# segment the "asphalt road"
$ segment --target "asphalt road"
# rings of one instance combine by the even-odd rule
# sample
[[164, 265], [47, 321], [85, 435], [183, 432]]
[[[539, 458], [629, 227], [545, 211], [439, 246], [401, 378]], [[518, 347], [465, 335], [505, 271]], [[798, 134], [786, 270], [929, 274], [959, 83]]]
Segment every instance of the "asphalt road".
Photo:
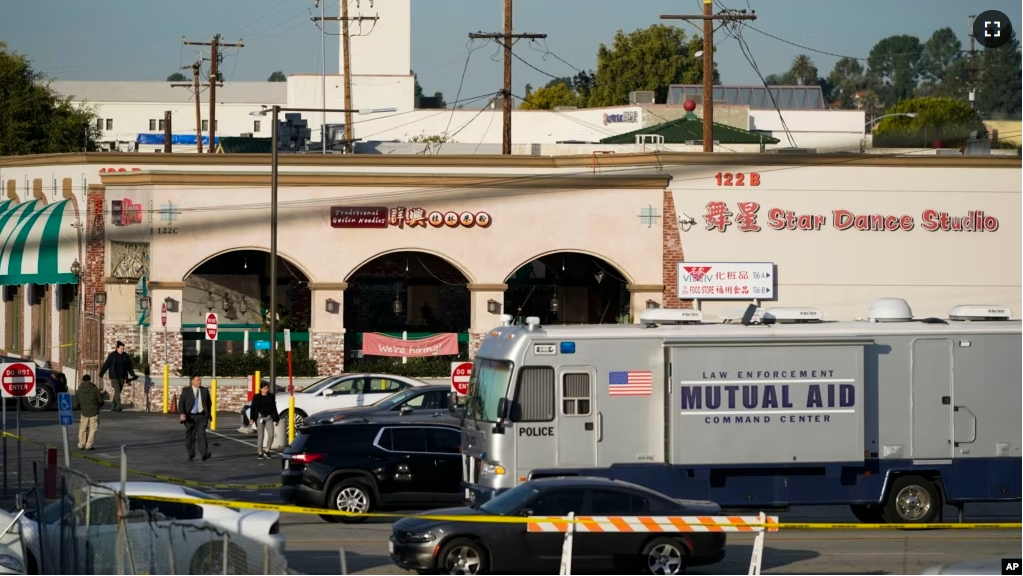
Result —
[[[1019, 557], [1023, 542], [1019, 531], [970, 530], [877, 532], [816, 530], [769, 533], [766, 538], [762, 567], [764, 573], [847, 574], [919, 574], [926, 566], [992, 557]], [[175, 415], [129, 412], [117, 413], [103, 412], [96, 450], [88, 455], [108, 463], [106, 466], [78, 458], [72, 459], [72, 466], [97, 481], [117, 481], [120, 445], [126, 445], [128, 468], [197, 481], [238, 484], [270, 484], [279, 482], [280, 462], [257, 460], [252, 436], [237, 433], [238, 415], [227, 413], [220, 415], [220, 430], [208, 432], [213, 459], [188, 463], [183, 441], [184, 432]], [[306, 574], [342, 574], [340, 548], [344, 548], [348, 574], [407, 574], [391, 565], [387, 556], [388, 521], [377, 521], [354, 525], [328, 524], [317, 516], [286, 514], [281, 517], [291, 568]], [[746, 573], [751, 555], [752, 535], [730, 535], [727, 559], [718, 565], [691, 569], [692, 574], [727, 574]], [[56, 413], [22, 413], [22, 436], [59, 447], [62, 441]], [[1023, 514], [1021, 504], [980, 504], [966, 507], [966, 522], [1019, 522]], [[779, 514], [783, 522], [856, 522], [846, 507], [812, 507], [795, 509]], [[223, 498], [265, 502], [279, 502], [276, 489], [246, 490], [202, 488]], [[22, 468], [26, 488], [32, 476], [32, 462], [43, 463], [43, 448], [24, 442]], [[7, 440], [9, 490], [16, 491], [15, 441]], [[68, 430], [72, 451], [76, 451], [77, 426]], [[956, 517], [954, 508], [946, 509], [946, 519], [953, 522]], [[129, 472], [129, 480], [152, 480]], [[9, 431], [14, 432], [13, 418], [8, 419]]]

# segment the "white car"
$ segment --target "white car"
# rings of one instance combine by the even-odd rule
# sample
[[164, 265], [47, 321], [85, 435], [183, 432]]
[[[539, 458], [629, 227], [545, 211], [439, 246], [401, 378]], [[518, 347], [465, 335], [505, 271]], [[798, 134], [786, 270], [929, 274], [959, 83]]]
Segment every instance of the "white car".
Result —
[[[354, 407], [369, 406], [395, 393], [413, 387], [424, 386], [428, 383], [412, 378], [387, 374], [363, 373], [327, 377], [304, 388], [295, 390], [295, 423], [297, 428], [308, 415], [328, 410]], [[276, 400], [277, 408], [282, 420], [286, 419], [289, 405], [287, 387], [279, 385]], [[242, 412], [242, 426], [250, 426], [249, 406], [244, 406]]]
[[[177, 570], [192, 574], [211, 574], [222, 573], [224, 541], [220, 534], [228, 533], [229, 573], [257, 573], [248, 570], [262, 570], [264, 559], [262, 545], [284, 555], [285, 540], [280, 531], [279, 512], [238, 509], [204, 503], [166, 502], [138, 498], [145, 496], [216, 500], [221, 499], [187, 487], [157, 482], [127, 482], [125, 488], [130, 512], [146, 511], [150, 514], [149, 521], [139, 521], [145, 515], [135, 514], [126, 523], [130, 532], [136, 530], [142, 531], [129, 536], [132, 542], [152, 542], [164, 549], [172, 551]], [[117, 538], [117, 494], [121, 484], [112, 482], [92, 487], [90, 501], [71, 510], [71, 499], [55, 501], [38, 512], [27, 512], [17, 524], [27, 557], [27, 574], [39, 573], [39, 559], [45, 551], [45, 562], [58, 562], [61, 537], [61, 515], [70, 519], [64, 525], [75, 524], [78, 550], [83, 551], [92, 546], [92, 554], [78, 554], [79, 566], [72, 573], [112, 573], [115, 556], [114, 548]], [[13, 513], [0, 511], [0, 525], [6, 526], [16, 517]], [[249, 541], [230, 543], [230, 535], [244, 536]], [[45, 566], [46, 573], [61, 573], [57, 566]], [[165, 564], [170, 556], [162, 554], [156, 560]], [[45, 539], [40, 547], [40, 522]]]

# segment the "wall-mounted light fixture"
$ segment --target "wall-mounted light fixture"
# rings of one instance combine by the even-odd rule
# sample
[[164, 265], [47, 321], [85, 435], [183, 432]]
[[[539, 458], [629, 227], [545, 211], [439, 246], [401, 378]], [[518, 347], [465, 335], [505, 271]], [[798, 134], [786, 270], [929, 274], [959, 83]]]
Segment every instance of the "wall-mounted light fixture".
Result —
[[232, 300], [228, 294], [225, 294], [222, 304], [222, 307], [225, 312], [229, 311], [232, 308], [233, 304]]
[[208, 292], [208, 295], [206, 301], [206, 306], [209, 311], [212, 311], [216, 304], [213, 296], [212, 292]]
[[244, 315], [248, 312], [247, 301], [245, 297], [246, 296], [242, 296], [241, 300], [240, 300], [238, 309], [239, 309], [240, 314]]
[[500, 314], [502, 306], [498, 301], [491, 299], [487, 301], [487, 309], [488, 313], [496, 315]]
[[646, 308], [649, 309], [655, 309], [660, 307], [659, 303], [654, 300], [650, 299], [649, 298], [646, 302]]
[[600, 284], [604, 278], [605, 277], [605, 273], [601, 268], [594, 276], [598, 284]]
[[93, 300], [95, 305], [105, 305], [107, 301], [106, 297], [106, 293], [101, 291], [102, 292], [95, 292]]
[[165, 297], [164, 302], [166, 306], [169, 313], [174, 313], [178, 312], [178, 302], [170, 297]]
[[551, 298], [550, 303], [550, 311], [553, 312], [557, 312], [559, 308], [559, 301], [557, 297], [558, 296], [555, 296]]
[[325, 302], [325, 309], [327, 313], [331, 314], [335, 314], [339, 313], [340, 307], [340, 303], [334, 299], [328, 298]]
[[141, 310], [146, 311], [150, 309], [151, 303], [151, 298], [147, 296], [142, 296], [139, 301], [139, 306]]
[[403, 304], [399, 297], [396, 296], [393, 302], [392, 307], [393, 311], [395, 315], [400, 315], [403, 310]]
[[81, 265], [77, 259], [75, 259], [72, 264], [70, 268], [71, 273], [77, 278], [81, 278], [82, 269]]

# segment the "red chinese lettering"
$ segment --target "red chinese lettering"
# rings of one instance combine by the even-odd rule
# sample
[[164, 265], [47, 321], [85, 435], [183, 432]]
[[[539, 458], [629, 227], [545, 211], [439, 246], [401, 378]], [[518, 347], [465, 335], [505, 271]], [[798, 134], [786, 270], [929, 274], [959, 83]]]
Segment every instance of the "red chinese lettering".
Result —
[[395, 226], [399, 228], [403, 228], [405, 223], [405, 207], [394, 207], [389, 210], [389, 217], [388, 222], [390, 226]]
[[760, 207], [759, 203], [753, 202], [738, 202], [738, 207], [740, 212], [735, 219], [739, 230], [745, 232], [758, 232], [762, 229], [757, 223], [757, 213]]
[[724, 202], [718, 201], [713, 201], [708, 203], [706, 207], [707, 213], [703, 216], [707, 223], [707, 230], [713, 230], [717, 229], [720, 232], [725, 232], [728, 226], [732, 224], [731, 219], [732, 213]]
[[749, 276], [748, 277], [748, 272], [744, 271], [740, 271], [739, 273], [738, 271], [738, 279], [743, 280], [747, 280]]
[[409, 228], [420, 227], [426, 227], [427, 215], [425, 209], [417, 207], [413, 208], [409, 208], [406, 215], [406, 222]]

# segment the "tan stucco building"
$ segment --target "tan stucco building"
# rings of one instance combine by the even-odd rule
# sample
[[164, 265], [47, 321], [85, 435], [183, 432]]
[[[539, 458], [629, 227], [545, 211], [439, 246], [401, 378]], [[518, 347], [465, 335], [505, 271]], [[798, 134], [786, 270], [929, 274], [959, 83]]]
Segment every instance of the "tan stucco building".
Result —
[[[907, 298], [917, 316], [945, 316], [954, 304], [1000, 304], [1021, 311], [1021, 163], [1019, 158], [982, 157], [732, 154], [620, 154], [582, 157], [402, 156], [283, 156], [279, 182], [279, 299], [308, 318], [308, 349], [324, 374], [342, 369], [346, 333], [365, 313], [398, 300], [402, 323], [425, 326], [428, 308], [459, 319], [448, 324], [467, 335], [469, 354], [497, 322], [495, 303], [511, 314], [535, 305], [535, 296], [509, 297], [512, 284], [531, 286], [559, 322], [635, 321], [650, 301], [668, 307], [699, 306], [711, 320], [758, 297], [751, 294], [679, 294], [679, 271], [690, 265], [753, 263], [771, 266], [771, 295], [762, 305], [816, 307], [833, 319], [860, 317], [873, 297]], [[56, 301], [30, 302], [9, 288], [2, 313], [6, 349], [27, 347], [38, 357], [55, 347], [74, 321], [83, 335], [75, 341], [107, 351], [117, 338], [149, 350], [150, 365], [162, 365], [165, 334], [170, 365], [178, 367], [212, 302], [224, 327], [259, 331], [265, 291], [246, 273], [270, 247], [269, 155], [180, 156], [109, 154], [0, 159], [0, 177], [14, 206], [36, 195], [74, 198], [77, 212], [67, 224], [82, 223], [80, 297], [74, 307], [87, 322], [58, 311]], [[593, 293], [619, 282], [624, 296], [597, 301]], [[575, 266], [597, 280], [563, 285]], [[50, 354], [51, 361], [71, 370], [83, 359]], [[451, 304], [455, 290], [463, 291], [467, 304]], [[164, 331], [158, 310], [170, 302]], [[154, 310], [139, 309], [143, 294]], [[387, 278], [405, 277], [392, 289]]]

